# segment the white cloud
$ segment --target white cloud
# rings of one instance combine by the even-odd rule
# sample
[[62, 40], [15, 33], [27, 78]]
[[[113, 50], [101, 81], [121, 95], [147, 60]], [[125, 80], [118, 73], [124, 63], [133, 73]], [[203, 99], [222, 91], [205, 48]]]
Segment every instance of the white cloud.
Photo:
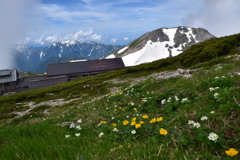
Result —
[[189, 14], [184, 20], [184, 24], [186, 25], [198, 27], [202, 27], [207, 29], [212, 33], [217, 36], [222, 36], [239, 33], [240, 31], [240, 20], [239, 22], [240, 9], [239, 0], [202, 0], [202, 8], [198, 10], [194, 13]]
[[126, 41], [130, 39], [127, 37], [124, 38], [125, 42]]
[[62, 6], [55, 4], [43, 4], [40, 6], [42, 14], [46, 17], [49, 18], [51, 18], [57, 20], [59, 20], [70, 23], [79, 23], [79, 20], [82, 19], [90, 19], [88, 18], [99, 20], [108, 20], [111, 16], [112, 15], [102, 12], [87, 10], [88, 11], [79, 10], [71, 10], [63, 6]]
[[1, 21], [0, 30], [0, 69], [4, 69], [13, 67], [14, 62], [13, 61], [13, 57], [11, 57], [11, 48], [14, 43], [20, 39], [25, 36], [26, 27], [28, 22], [33, 19], [31, 18], [34, 14], [33, 10], [35, 9], [36, 5], [39, 2], [36, 0], [1, 0], [0, 3], [0, 23]]
[[117, 42], [117, 38], [113, 38], [113, 40], [112, 38], [110, 42], [115, 43]]

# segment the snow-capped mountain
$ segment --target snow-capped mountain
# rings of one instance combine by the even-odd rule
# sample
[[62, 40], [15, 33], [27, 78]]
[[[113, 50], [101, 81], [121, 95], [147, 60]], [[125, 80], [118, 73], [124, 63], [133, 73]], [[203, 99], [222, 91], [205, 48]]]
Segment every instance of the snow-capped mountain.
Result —
[[106, 45], [93, 42], [84, 42], [78, 41], [74, 43], [71, 43], [71, 41], [66, 41], [62, 42], [58, 42], [54, 43], [49, 46], [40, 48], [23, 46], [19, 46], [15, 48], [14, 49], [14, 55], [16, 62], [16, 68], [19, 70], [24, 71], [28, 71], [32, 72], [41, 73], [45, 72], [47, 64], [51, 63], [71, 61], [71, 60], [88, 59], [97, 59], [105, 57], [114, 51], [118, 50], [118, 49], [122, 48], [122, 46], [116, 45]]
[[115, 52], [106, 58], [122, 57], [124, 62], [126, 66], [133, 66], [144, 63], [150, 62], [161, 59], [178, 55], [191, 46], [197, 43], [204, 41], [208, 39], [214, 38], [215, 37], [206, 30], [202, 28], [194, 28], [180, 26], [176, 28], [161, 28], [145, 34], [139, 38], [135, 40], [127, 46]]

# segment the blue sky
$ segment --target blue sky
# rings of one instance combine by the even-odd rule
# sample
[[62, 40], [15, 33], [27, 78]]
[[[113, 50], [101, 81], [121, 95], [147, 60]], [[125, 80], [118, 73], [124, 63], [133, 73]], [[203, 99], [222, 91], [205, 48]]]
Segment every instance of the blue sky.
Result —
[[[222, 36], [240, 32], [239, 31], [240, 25], [237, 21], [240, 14], [240, 6], [238, 0], [31, 0], [33, 3], [31, 8], [35, 10], [30, 10], [25, 34], [26, 34], [25, 42], [30, 43], [43, 44], [70, 39], [77, 39], [97, 41], [101, 43], [122, 44], [127, 44], [136, 38], [145, 33], [161, 27], [176, 27], [182, 25], [194, 27], [202, 27], [207, 29], [216, 36]], [[222, 31], [231, 23], [235, 23], [228, 31]], [[29, 0], [21, 0], [24, 1], [31, 1]]]

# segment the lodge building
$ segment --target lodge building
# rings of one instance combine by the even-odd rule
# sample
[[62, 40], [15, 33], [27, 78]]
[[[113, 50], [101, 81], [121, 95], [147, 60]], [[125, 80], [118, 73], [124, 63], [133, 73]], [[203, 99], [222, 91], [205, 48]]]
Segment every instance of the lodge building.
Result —
[[86, 61], [74, 62], [58, 63], [52, 64], [48, 64], [47, 69], [47, 74], [42, 76], [26, 77], [20, 77], [18, 71], [15, 69], [10, 69], [0, 70], [0, 95], [10, 94], [13, 93], [36, 89], [41, 88], [49, 87], [58, 84], [66, 82], [75, 79], [83, 77], [93, 76], [102, 73], [120, 69], [124, 68], [125, 66], [121, 58], [111, 58], [113, 59], [90, 60]]

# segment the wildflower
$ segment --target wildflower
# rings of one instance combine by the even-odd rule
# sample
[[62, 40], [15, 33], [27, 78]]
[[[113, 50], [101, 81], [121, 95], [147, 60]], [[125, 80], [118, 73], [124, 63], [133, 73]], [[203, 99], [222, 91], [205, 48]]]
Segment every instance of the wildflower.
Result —
[[157, 122], [159, 122], [163, 120], [163, 117], [159, 117], [158, 119], [157, 117]]
[[201, 125], [197, 122], [198, 123], [193, 123], [193, 127], [195, 128], [199, 128], [200, 126]]
[[220, 78], [216, 76], [215, 79], [219, 79]]
[[118, 125], [116, 123], [112, 123], [113, 127], [114, 126]]
[[206, 116], [202, 116], [204, 117], [201, 117], [202, 122], [203, 121], [208, 119], [208, 117]]
[[117, 109], [114, 109], [114, 111], [117, 111]]
[[163, 99], [161, 102], [161, 104], [165, 104], [166, 103], [166, 99]]
[[147, 115], [143, 115], [142, 118], [147, 119], [149, 117]]
[[76, 133], [75, 135], [76, 137], [80, 136], [80, 133]]
[[98, 137], [102, 137], [104, 134], [102, 131], [98, 136]]
[[230, 156], [233, 156], [238, 154], [238, 151], [233, 148], [231, 148], [227, 151], [225, 151], [226, 154]]
[[189, 124], [193, 124], [196, 123], [192, 120], [189, 120], [188, 123]]
[[123, 121], [123, 125], [127, 125], [129, 122], [130, 121], [127, 120]]
[[129, 116], [126, 116], [126, 118], [129, 118]]
[[135, 117], [131, 119], [133, 120], [131, 121], [136, 121], [136, 117]]
[[65, 135], [65, 138], [69, 138], [71, 136], [69, 135]]
[[219, 93], [215, 93], [214, 96], [215, 100], [216, 99], [219, 97]]
[[80, 119], [76, 122], [78, 123], [82, 123], [82, 119]]
[[119, 130], [116, 128], [115, 127], [112, 131], [114, 132], [118, 132]]
[[211, 132], [208, 137], [208, 139], [213, 141], [216, 142], [218, 138], [218, 135], [212, 132]]
[[114, 117], [111, 118], [112, 120], [116, 118]]
[[135, 127], [136, 129], [141, 127], [141, 124], [139, 123], [140, 124], [136, 124]]
[[124, 108], [120, 107], [117, 109], [121, 110]]
[[154, 118], [150, 120], [150, 123], [154, 123], [158, 120], [155, 118]]
[[137, 123], [134, 121], [133, 121], [131, 122], [131, 126], [133, 126]]
[[162, 128], [159, 130], [159, 132], [161, 135], [165, 135], [168, 134], [168, 131]]
[[77, 130], [81, 130], [81, 129], [80, 125], [77, 125], [76, 128]]
[[136, 134], [136, 130], [132, 130], [131, 133], [132, 134]]
[[182, 103], [184, 103], [188, 101], [188, 98], [183, 98], [182, 101]]
[[171, 97], [169, 97], [167, 101], [168, 102], [170, 102], [171, 101]]
[[175, 100], [178, 101], [180, 99], [176, 96], [175, 95]]
[[211, 87], [209, 89], [211, 92], [215, 90], [215, 88]]
[[146, 102], [148, 100], [146, 98], [142, 98], [141, 100], [142, 102]]
[[222, 76], [222, 78], [227, 78], [224, 76]]
[[145, 122], [144, 121], [140, 121], [140, 124], [144, 124]]
[[70, 126], [70, 128], [75, 128], [75, 124], [73, 122]]
[[216, 112], [214, 111], [209, 112], [212, 114], [213, 114]]
[[104, 124], [108, 122], [105, 121], [100, 121], [99, 124]]
[[137, 108], [132, 109], [135, 111], [137, 111]]

